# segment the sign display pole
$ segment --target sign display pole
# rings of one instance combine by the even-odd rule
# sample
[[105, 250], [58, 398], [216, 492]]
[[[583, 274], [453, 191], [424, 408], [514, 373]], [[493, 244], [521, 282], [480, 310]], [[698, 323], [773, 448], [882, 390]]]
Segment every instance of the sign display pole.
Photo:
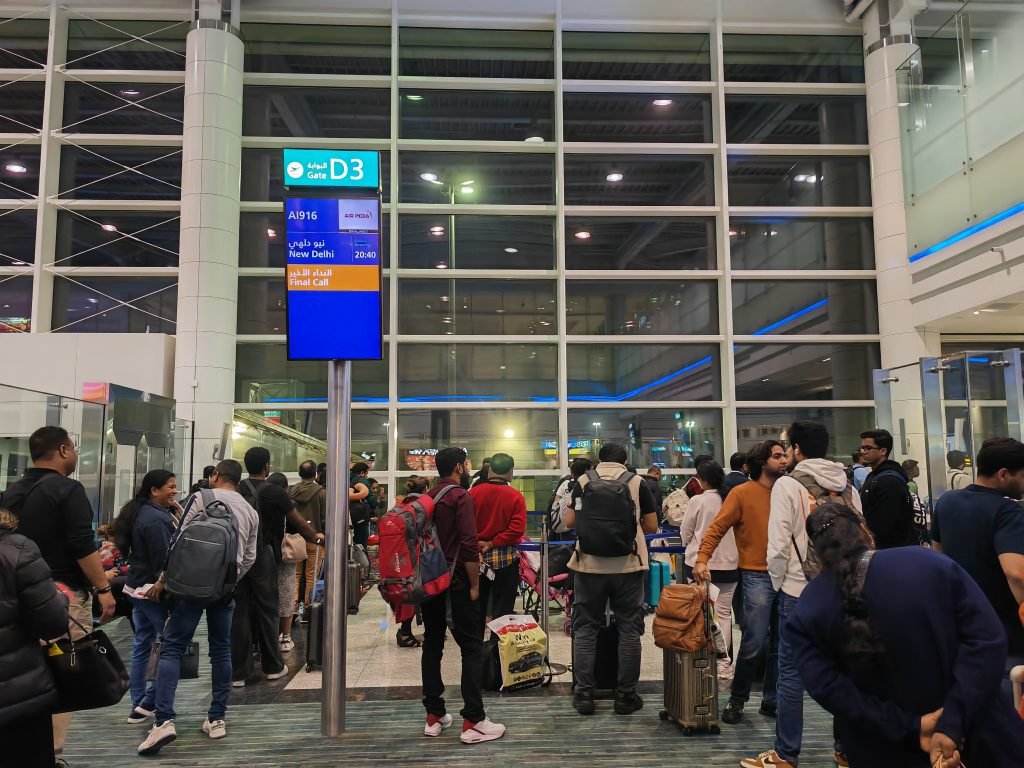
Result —
[[341, 736], [345, 731], [347, 625], [348, 529], [349, 523], [348, 500], [348, 481], [342, 482], [343, 473], [347, 475], [350, 450], [351, 392], [351, 361], [331, 360], [329, 364], [328, 387], [328, 466], [337, 468], [328, 481], [328, 513], [326, 537], [328, 566], [325, 582], [325, 618], [323, 656], [323, 693], [321, 713], [321, 734], [330, 737]]
[[324, 588], [323, 689], [320, 730], [325, 737], [341, 737], [345, 729], [349, 546], [349, 462], [351, 454], [351, 361], [383, 359], [382, 252], [380, 245], [380, 153], [366, 151], [283, 149], [285, 200], [287, 331], [288, 361], [328, 361], [328, 423], [326, 557], [327, 564]]

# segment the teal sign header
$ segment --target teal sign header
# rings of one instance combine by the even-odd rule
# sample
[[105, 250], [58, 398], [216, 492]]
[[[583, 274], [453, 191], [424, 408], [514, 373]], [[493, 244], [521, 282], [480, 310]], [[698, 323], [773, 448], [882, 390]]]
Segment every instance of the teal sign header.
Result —
[[287, 187], [306, 187], [363, 188], [378, 189], [380, 185], [379, 153], [374, 151], [315, 150], [283, 149], [283, 184]]

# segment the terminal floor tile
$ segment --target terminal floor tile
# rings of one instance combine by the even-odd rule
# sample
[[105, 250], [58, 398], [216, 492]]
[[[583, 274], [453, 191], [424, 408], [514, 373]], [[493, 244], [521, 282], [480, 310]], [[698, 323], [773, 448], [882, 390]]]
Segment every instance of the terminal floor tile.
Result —
[[[644, 645], [644, 670], [640, 687], [646, 707], [629, 717], [615, 716], [610, 701], [599, 701], [596, 716], [581, 718], [571, 709], [568, 673], [555, 677], [552, 686], [509, 695], [485, 694], [489, 716], [509, 727], [505, 738], [490, 744], [467, 746], [459, 743], [457, 726], [435, 740], [422, 736], [423, 710], [419, 700], [419, 650], [398, 648], [383, 605], [373, 592], [366, 597], [360, 613], [349, 620], [347, 734], [339, 740], [320, 737], [320, 670], [308, 674], [302, 668], [305, 626], [295, 628], [296, 649], [286, 657], [292, 672], [286, 679], [270, 682], [259, 675], [244, 688], [233, 689], [227, 717], [228, 737], [215, 743], [200, 732], [210, 695], [209, 666], [204, 654], [198, 680], [181, 681], [176, 702], [178, 738], [155, 757], [141, 759], [135, 752], [149, 725], [126, 725], [127, 701], [116, 707], [76, 714], [64, 756], [73, 768], [110, 768], [126, 766], [285, 768], [358, 765], [505, 766], [563, 766], [567, 759], [584, 758], [589, 768], [600, 766], [671, 766], [683, 768], [738, 766], [739, 760], [771, 747], [774, 737], [774, 721], [757, 714], [758, 696], [755, 692], [744, 722], [736, 726], [722, 725], [721, 735], [685, 737], [674, 725], [658, 720], [661, 703], [661, 653], [646, 634]], [[831, 717], [808, 699], [806, 703], [802, 768], [831, 768]], [[449, 637], [443, 665], [450, 711], [458, 718], [458, 648]], [[108, 629], [126, 661], [130, 657], [131, 631], [125, 620]], [[569, 664], [568, 638], [553, 632], [552, 661]], [[196, 634], [206, 654], [204, 624]], [[561, 616], [552, 619], [552, 629], [561, 627]]]

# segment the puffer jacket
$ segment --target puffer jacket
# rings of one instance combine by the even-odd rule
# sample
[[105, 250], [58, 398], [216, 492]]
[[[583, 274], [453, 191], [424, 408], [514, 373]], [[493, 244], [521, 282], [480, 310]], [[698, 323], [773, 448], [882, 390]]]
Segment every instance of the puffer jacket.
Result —
[[58, 700], [53, 680], [46, 664], [39, 640], [56, 638], [66, 632], [68, 619], [67, 600], [57, 590], [49, 568], [32, 541], [8, 528], [0, 528], [0, 726], [53, 708]]

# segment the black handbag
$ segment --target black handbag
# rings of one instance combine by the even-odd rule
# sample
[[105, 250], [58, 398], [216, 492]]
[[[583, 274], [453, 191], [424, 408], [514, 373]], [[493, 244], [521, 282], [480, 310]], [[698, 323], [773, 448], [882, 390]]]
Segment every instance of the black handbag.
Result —
[[[198, 641], [191, 641], [180, 659], [179, 679], [197, 679], [199, 675], [199, 659], [200, 647]], [[151, 682], [156, 680], [161, 651], [163, 646], [163, 635], [157, 638], [152, 647], [147, 665], [146, 680]]]
[[[58, 702], [55, 712], [70, 712], [107, 707], [119, 703], [129, 689], [129, 675], [114, 645], [102, 630], [95, 630], [76, 641], [69, 637], [59, 639], [46, 648], [46, 659], [58, 693]], [[70, 619], [85, 633], [85, 628], [74, 618]]]

